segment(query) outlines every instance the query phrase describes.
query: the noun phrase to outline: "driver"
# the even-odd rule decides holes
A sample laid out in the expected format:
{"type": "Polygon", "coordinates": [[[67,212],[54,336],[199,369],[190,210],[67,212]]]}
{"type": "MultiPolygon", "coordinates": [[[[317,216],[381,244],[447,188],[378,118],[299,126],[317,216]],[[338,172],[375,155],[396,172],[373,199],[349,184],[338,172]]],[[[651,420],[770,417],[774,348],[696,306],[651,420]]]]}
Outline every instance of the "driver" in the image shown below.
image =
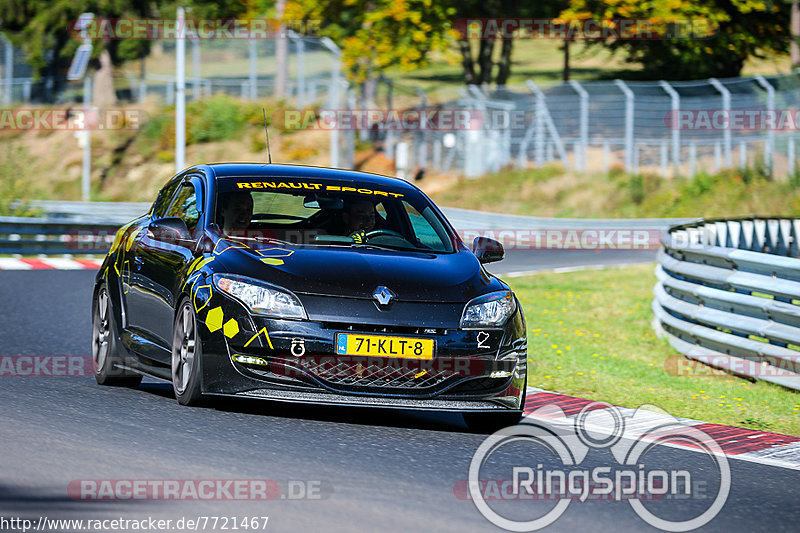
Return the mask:
{"type": "Polygon", "coordinates": [[[222,195],[221,200],[220,212],[222,217],[222,224],[224,233],[231,235],[237,232],[242,232],[248,229],[252,216],[254,203],[250,192],[246,191],[234,191],[222,195]]]}
{"type": "Polygon", "coordinates": [[[372,201],[365,199],[357,199],[346,201],[341,215],[341,219],[344,229],[344,233],[351,237],[357,243],[363,243],[367,233],[371,231],[375,228],[376,218],[375,206],[372,201]]]}

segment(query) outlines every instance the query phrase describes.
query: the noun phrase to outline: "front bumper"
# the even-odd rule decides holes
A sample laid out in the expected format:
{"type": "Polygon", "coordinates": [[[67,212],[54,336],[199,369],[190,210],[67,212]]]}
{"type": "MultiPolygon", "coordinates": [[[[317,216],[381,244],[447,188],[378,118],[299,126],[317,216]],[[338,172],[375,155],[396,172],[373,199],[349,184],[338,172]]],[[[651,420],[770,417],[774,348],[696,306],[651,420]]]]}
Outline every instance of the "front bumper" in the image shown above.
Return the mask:
{"type": "Polygon", "coordinates": [[[216,294],[197,312],[202,343],[203,392],[210,395],[237,396],[316,404],[380,406],[421,410],[474,411],[521,410],[525,384],[527,352],[524,318],[519,310],[502,329],[478,331],[414,324],[397,325],[319,320],[290,321],[252,316],[238,301],[216,294]],[[381,357],[336,356],[336,333],[344,333],[426,338],[435,340],[436,352],[432,360],[418,360],[381,357]]]}

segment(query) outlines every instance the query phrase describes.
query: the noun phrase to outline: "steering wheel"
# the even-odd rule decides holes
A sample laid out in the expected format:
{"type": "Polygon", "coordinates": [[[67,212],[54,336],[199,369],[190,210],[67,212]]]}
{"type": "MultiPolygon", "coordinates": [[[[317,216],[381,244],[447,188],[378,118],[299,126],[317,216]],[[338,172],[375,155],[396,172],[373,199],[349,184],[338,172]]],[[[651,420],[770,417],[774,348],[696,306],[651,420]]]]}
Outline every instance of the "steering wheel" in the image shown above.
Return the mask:
{"type": "Polygon", "coordinates": [[[369,232],[365,234],[365,238],[368,239],[379,236],[384,235],[397,237],[407,241],[407,240],[403,235],[396,231],[387,229],[377,229],[369,232]]]}

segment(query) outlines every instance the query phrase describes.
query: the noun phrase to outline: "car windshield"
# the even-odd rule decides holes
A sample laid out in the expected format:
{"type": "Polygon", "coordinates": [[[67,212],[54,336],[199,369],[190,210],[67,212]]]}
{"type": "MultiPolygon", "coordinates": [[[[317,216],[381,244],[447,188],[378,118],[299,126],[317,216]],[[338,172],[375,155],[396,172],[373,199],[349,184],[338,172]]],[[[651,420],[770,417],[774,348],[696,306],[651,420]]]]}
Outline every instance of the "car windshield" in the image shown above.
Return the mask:
{"type": "Polygon", "coordinates": [[[445,253],[454,252],[454,239],[425,196],[407,188],[397,188],[370,183],[310,178],[284,178],[239,177],[218,179],[218,195],[216,205],[216,224],[230,238],[306,246],[367,247],[445,253]]]}

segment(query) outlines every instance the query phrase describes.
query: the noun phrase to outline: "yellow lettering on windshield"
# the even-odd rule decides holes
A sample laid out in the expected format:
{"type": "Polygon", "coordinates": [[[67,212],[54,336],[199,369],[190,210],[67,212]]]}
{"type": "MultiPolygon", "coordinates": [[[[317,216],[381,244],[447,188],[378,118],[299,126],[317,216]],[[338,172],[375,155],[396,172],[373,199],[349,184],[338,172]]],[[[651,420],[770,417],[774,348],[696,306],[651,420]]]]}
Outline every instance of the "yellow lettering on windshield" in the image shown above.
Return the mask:
{"type": "Polygon", "coordinates": [[[320,183],[296,182],[268,182],[250,181],[248,182],[237,182],[238,189],[281,189],[279,188],[337,191],[357,194],[378,196],[399,198],[404,196],[403,194],[348,186],[340,185],[324,185],[320,183]]]}

